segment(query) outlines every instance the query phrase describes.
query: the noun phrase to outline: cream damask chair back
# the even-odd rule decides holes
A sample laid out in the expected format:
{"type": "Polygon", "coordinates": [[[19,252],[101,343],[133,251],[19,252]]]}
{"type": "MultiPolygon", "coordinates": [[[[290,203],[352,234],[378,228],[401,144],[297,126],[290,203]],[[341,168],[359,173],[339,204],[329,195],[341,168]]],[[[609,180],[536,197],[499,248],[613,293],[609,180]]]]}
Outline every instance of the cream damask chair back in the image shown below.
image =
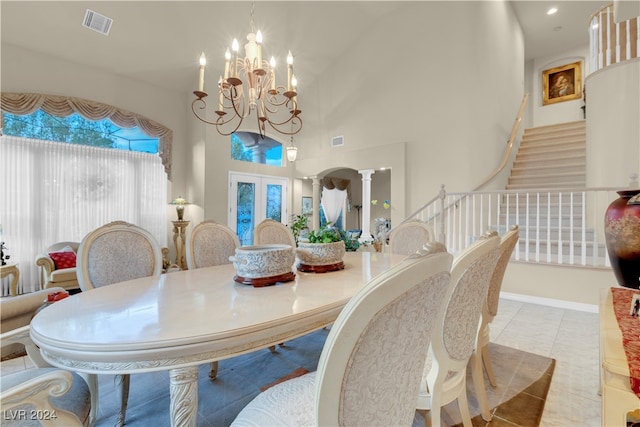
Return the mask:
{"type": "Polygon", "coordinates": [[[267,244],[283,244],[290,245],[295,248],[296,246],[296,242],[292,231],[285,225],[277,221],[270,219],[265,219],[255,228],[254,235],[254,245],[267,244]]]}
{"type": "MultiPolygon", "coordinates": [[[[115,221],[102,226],[87,234],[80,244],[78,251],[77,274],[80,287],[83,291],[89,291],[93,289],[143,277],[161,275],[163,261],[161,249],[155,238],[147,230],[124,221],[115,221]]],[[[115,425],[124,425],[127,406],[130,379],[129,375],[117,375],[117,381],[120,404],[120,411],[115,425]]],[[[95,376],[89,376],[90,385],[95,380],[95,376]]],[[[92,385],[92,394],[95,389],[92,385]]]]}
{"type": "MultiPolygon", "coordinates": [[[[186,260],[188,269],[193,269],[228,264],[232,263],[228,258],[235,254],[235,249],[240,247],[240,242],[236,234],[229,227],[211,220],[206,220],[197,225],[191,230],[187,232],[186,241],[186,260]]],[[[216,380],[218,369],[218,362],[214,360],[211,364],[209,375],[210,380],[216,380]]]]}
{"type": "Polygon", "coordinates": [[[230,264],[229,257],[235,254],[235,249],[241,246],[236,234],[228,227],[212,220],[205,220],[197,225],[187,233],[186,240],[186,260],[188,269],[192,269],[226,264],[230,264]]]}
{"type": "Polygon", "coordinates": [[[456,399],[461,413],[464,427],[472,427],[466,393],[466,378],[467,366],[475,346],[482,306],[486,298],[490,281],[499,255],[499,236],[483,236],[457,256],[454,260],[451,272],[451,280],[444,306],[432,335],[430,352],[424,367],[423,379],[418,397],[417,409],[431,411],[431,422],[434,427],[441,425],[441,407],[456,399]]]}
{"type": "Polygon", "coordinates": [[[241,411],[232,425],[236,426],[287,425],[294,426],[313,425],[390,426],[411,425],[415,415],[415,401],[429,345],[431,329],[435,327],[438,313],[444,301],[449,282],[452,258],[441,244],[430,253],[426,251],[413,255],[386,272],[374,278],[349,300],[331,329],[320,357],[317,371],[278,384],[261,393],[241,411]]]}
{"type": "Polygon", "coordinates": [[[510,230],[502,236],[499,248],[499,257],[491,278],[487,296],[483,305],[476,347],[471,359],[472,376],[478,402],[481,408],[483,418],[487,421],[491,421],[491,416],[486,394],[483,369],[483,363],[486,370],[490,383],[494,387],[498,386],[495,377],[490,361],[488,346],[490,339],[490,330],[489,325],[497,315],[501,288],[505,272],[513,251],[519,239],[519,227],[515,224],[510,230]]]}
{"type": "Polygon", "coordinates": [[[84,291],[133,279],[162,274],[162,256],[161,249],[156,240],[147,230],[124,221],[114,221],[98,228],[85,236],[78,249],[77,275],[80,288],[84,291]]]}
{"type": "Polygon", "coordinates": [[[416,220],[401,224],[390,232],[389,241],[390,252],[392,253],[408,255],[414,253],[423,247],[426,242],[435,241],[433,231],[426,223],[416,220]]]}

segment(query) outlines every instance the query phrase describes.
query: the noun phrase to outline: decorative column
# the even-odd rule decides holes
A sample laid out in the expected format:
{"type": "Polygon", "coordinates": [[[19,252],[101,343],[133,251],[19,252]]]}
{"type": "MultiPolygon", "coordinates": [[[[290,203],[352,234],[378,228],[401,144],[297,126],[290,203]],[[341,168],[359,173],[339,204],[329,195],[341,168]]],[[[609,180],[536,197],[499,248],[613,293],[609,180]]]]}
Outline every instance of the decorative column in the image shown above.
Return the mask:
{"type": "Polygon", "coordinates": [[[195,427],[197,423],[198,393],[198,366],[187,366],[189,367],[176,368],[169,370],[171,404],[170,408],[171,418],[171,427],[195,427]]]}
{"type": "Polygon", "coordinates": [[[187,227],[191,221],[185,220],[178,220],[176,221],[172,221],[173,225],[173,237],[174,243],[176,250],[176,259],[175,264],[179,266],[183,270],[187,270],[186,259],[185,260],[186,232],[187,227]]]}
{"type": "Polygon", "coordinates": [[[371,176],[376,172],[372,169],[367,169],[365,170],[359,170],[358,173],[362,175],[362,233],[359,239],[360,242],[370,242],[374,240],[370,230],[371,224],[371,176]]]}
{"type": "Polygon", "coordinates": [[[322,186],[319,177],[315,176],[312,179],[313,198],[312,199],[313,212],[312,219],[312,230],[318,230],[320,227],[320,219],[319,214],[321,195],[322,186]]]}

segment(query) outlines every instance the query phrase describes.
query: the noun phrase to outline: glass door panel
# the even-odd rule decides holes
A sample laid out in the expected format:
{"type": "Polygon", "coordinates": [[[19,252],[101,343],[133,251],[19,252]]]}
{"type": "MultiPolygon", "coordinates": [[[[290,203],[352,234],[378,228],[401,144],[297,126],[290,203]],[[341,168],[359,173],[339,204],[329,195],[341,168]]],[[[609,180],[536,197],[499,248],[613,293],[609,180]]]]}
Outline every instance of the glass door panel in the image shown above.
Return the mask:
{"type": "Polygon", "coordinates": [[[255,226],[263,220],[269,218],[287,224],[287,207],[286,202],[288,180],[286,178],[230,173],[229,211],[229,227],[235,230],[242,245],[253,245],[253,234],[255,226]]]}
{"type": "Polygon", "coordinates": [[[238,182],[237,186],[236,207],[237,205],[236,216],[236,225],[235,230],[243,246],[245,241],[250,240],[247,244],[251,244],[252,240],[255,217],[255,200],[256,196],[255,183],[247,182],[238,182]]]}

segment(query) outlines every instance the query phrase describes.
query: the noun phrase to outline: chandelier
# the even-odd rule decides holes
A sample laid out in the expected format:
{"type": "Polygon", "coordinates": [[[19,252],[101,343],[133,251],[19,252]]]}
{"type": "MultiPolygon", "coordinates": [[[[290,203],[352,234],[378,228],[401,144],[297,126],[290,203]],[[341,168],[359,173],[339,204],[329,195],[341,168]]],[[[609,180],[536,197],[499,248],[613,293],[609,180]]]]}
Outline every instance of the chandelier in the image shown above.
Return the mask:
{"type": "Polygon", "coordinates": [[[231,51],[227,49],[225,55],[224,73],[218,80],[218,98],[217,107],[215,111],[216,121],[206,120],[207,94],[204,90],[204,74],[206,59],[203,51],[200,60],[200,69],[198,90],[194,92],[196,98],[192,103],[192,111],[199,120],[215,126],[219,134],[227,136],[237,131],[245,119],[254,114],[261,139],[265,138],[267,124],[278,133],[286,135],[298,134],[302,127],[296,89],[297,82],[293,72],[293,57],[290,50],[287,57],[287,85],[277,86],[276,81],[275,57],[271,57],[270,61],[264,61],[262,51],[263,45],[261,31],[254,32],[253,9],[252,4],[251,15],[251,31],[247,36],[247,42],[244,47],[245,58],[239,57],[239,45],[237,38],[233,40],[231,51]]]}

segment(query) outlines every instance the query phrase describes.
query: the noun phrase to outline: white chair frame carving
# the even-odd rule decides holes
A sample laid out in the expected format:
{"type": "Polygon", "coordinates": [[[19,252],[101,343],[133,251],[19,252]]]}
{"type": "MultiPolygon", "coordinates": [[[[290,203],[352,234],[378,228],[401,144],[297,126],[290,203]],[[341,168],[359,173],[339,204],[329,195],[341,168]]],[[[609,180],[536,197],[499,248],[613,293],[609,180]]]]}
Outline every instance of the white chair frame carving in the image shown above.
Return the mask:
{"type": "Polygon", "coordinates": [[[497,384],[490,360],[488,345],[490,341],[490,330],[489,325],[497,315],[501,288],[505,272],[513,251],[519,239],[519,228],[515,224],[501,239],[499,248],[499,257],[491,278],[487,296],[483,304],[480,325],[475,350],[471,357],[470,361],[475,392],[481,411],[483,419],[487,421],[491,420],[491,415],[486,394],[483,369],[482,366],[484,365],[491,385],[496,388],[497,384]]]}
{"type": "Polygon", "coordinates": [[[420,392],[418,398],[417,409],[431,411],[425,418],[430,416],[433,427],[441,426],[441,407],[457,399],[464,427],[472,427],[467,398],[466,383],[467,366],[475,347],[482,306],[487,294],[490,280],[498,258],[499,236],[483,236],[457,256],[454,260],[451,272],[451,280],[444,306],[439,315],[437,327],[433,332],[429,357],[425,366],[420,392]]]}

